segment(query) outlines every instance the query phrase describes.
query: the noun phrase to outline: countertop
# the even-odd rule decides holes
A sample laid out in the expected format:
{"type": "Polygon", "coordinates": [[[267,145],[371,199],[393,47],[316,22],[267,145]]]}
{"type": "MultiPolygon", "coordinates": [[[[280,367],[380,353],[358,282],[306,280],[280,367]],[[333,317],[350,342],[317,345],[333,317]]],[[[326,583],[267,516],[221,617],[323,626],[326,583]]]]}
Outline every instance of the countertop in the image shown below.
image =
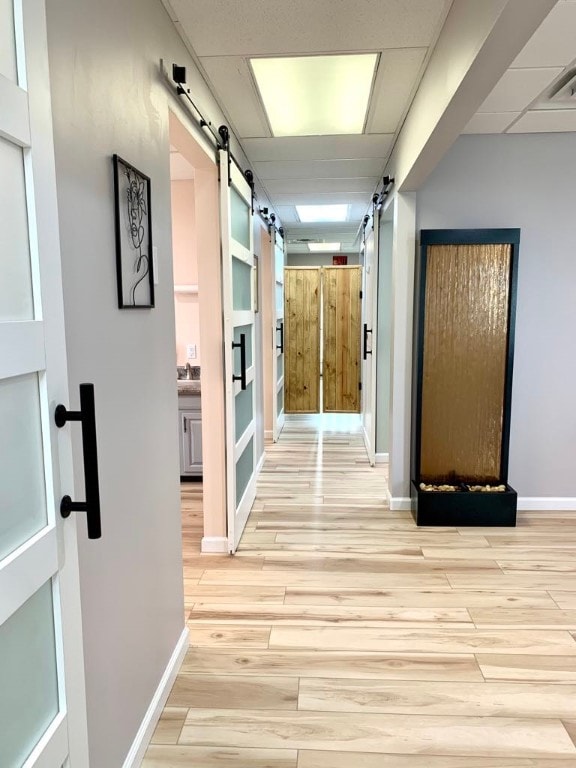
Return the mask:
{"type": "Polygon", "coordinates": [[[201,380],[181,379],[177,380],[178,394],[179,396],[192,395],[201,395],[201,380]]]}

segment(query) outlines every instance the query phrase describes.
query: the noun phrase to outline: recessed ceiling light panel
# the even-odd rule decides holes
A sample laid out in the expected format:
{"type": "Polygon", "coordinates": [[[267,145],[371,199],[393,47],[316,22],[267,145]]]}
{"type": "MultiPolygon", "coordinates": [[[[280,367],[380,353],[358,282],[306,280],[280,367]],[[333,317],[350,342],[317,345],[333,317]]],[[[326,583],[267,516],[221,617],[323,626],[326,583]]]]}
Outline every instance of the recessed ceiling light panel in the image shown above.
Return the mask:
{"type": "Polygon", "coordinates": [[[295,205],[297,212],[300,221],[304,223],[315,222],[343,222],[347,220],[349,207],[347,204],[335,204],[331,205],[295,205]]]}
{"type": "Polygon", "coordinates": [[[362,134],[365,122],[377,58],[377,54],[352,54],[348,55],[269,58],[251,58],[251,65],[269,121],[274,136],[334,135],[339,134],[362,134]]]}
{"type": "Polygon", "coordinates": [[[308,247],[311,252],[335,252],[340,250],[341,244],[340,242],[332,242],[328,243],[309,243],[308,247]]]}

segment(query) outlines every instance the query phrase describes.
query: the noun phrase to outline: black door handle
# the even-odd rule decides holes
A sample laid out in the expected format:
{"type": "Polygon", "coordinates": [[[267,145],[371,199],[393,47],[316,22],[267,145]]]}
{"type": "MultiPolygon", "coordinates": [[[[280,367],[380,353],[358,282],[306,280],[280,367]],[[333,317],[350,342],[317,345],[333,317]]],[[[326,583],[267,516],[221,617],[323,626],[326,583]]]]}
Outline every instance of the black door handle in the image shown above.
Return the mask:
{"type": "Polygon", "coordinates": [[[372,350],[368,350],[367,348],[368,334],[372,334],[372,329],[368,329],[367,325],[368,324],[364,323],[363,328],[363,360],[366,360],[368,354],[372,355],[372,350]]]}
{"type": "Polygon", "coordinates": [[[68,518],[73,511],[86,511],[87,517],[88,539],[101,539],[100,497],[99,488],[95,411],[94,384],[80,384],[80,411],[69,411],[64,405],[60,404],[55,409],[55,423],[60,429],[69,421],[80,421],[82,425],[82,435],[86,502],[74,502],[68,494],[62,498],[60,506],[61,517],[68,518]]]}
{"type": "Polygon", "coordinates": [[[247,373],[246,368],[246,335],[242,332],[240,335],[240,342],[232,342],[232,349],[240,348],[241,366],[241,374],[239,375],[233,374],[232,379],[233,381],[241,381],[241,390],[246,390],[247,386],[246,377],[247,373]]]}
{"type": "Polygon", "coordinates": [[[284,353],[284,323],[281,319],[279,327],[276,328],[276,331],[280,333],[280,344],[276,345],[276,349],[279,349],[281,353],[284,353]]]}

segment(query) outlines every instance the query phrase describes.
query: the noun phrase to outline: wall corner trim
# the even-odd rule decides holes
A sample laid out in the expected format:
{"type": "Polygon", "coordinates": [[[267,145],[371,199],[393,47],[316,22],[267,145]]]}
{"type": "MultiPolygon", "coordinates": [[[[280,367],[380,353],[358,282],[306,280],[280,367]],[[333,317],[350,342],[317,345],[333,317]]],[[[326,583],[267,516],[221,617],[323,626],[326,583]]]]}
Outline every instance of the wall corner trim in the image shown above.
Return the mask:
{"type": "Polygon", "coordinates": [[[228,554],[229,551],[228,546],[228,538],[224,536],[217,536],[213,537],[209,536],[204,536],[201,541],[201,553],[223,553],[228,554]]]}
{"type": "Polygon", "coordinates": [[[395,497],[389,496],[389,503],[391,511],[412,511],[412,502],[411,498],[407,497],[395,497]]]}
{"type": "Polygon", "coordinates": [[[518,511],[572,511],[576,512],[576,497],[518,497],[517,507],[518,511]]]}
{"type": "Polygon", "coordinates": [[[188,648],[188,640],[189,632],[188,628],[184,628],[172,654],[139,728],[125,760],[122,768],[138,768],[142,761],[152,735],[159,719],[188,648]]]}
{"type": "Polygon", "coordinates": [[[376,453],[375,456],[375,461],[376,465],[380,465],[389,463],[389,453],[376,453]]]}

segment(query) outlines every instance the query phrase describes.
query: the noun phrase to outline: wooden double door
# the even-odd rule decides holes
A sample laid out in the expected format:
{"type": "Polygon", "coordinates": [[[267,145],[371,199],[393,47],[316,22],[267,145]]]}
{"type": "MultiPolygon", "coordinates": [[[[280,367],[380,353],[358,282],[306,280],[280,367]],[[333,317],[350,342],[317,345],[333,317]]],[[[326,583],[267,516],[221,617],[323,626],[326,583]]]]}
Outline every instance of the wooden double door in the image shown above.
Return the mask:
{"type": "Polygon", "coordinates": [[[360,413],[361,297],[361,266],[340,266],[335,267],[286,267],[285,272],[285,411],[295,413],[343,412],[360,413]]]}

